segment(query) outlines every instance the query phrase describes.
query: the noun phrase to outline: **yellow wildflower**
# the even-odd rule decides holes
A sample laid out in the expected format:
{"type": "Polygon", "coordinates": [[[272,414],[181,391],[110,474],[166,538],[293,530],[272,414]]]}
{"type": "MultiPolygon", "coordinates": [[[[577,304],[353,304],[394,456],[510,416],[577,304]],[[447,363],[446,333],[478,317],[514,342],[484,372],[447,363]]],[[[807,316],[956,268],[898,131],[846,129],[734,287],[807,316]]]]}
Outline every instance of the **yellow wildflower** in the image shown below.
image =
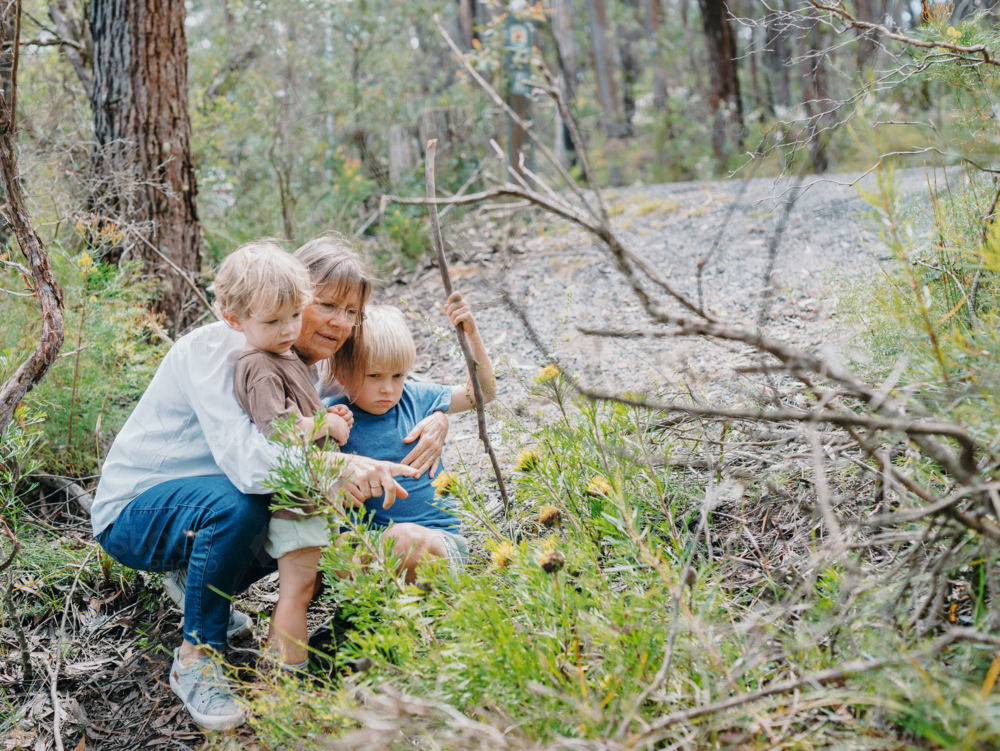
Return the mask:
{"type": "Polygon", "coordinates": [[[77,264],[80,269],[85,272],[90,270],[93,265],[93,258],[88,252],[84,252],[78,260],[77,264]]]}
{"type": "Polygon", "coordinates": [[[953,27],[948,27],[946,34],[954,39],[961,37],[961,32],[957,30],[953,27]]]}
{"type": "Polygon", "coordinates": [[[446,472],[441,472],[430,484],[436,489],[436,493],[442,495],[446,495],[450,493],[457,478],[455,474],[446,472]]]}
{"type": "Polygon", "coordinates": [[[514,545],[508,541],[503,541],[497,546],[492,555],[492,561],[495,566],[499,568],[504,568],[508,567],[516,552],[514,545]]]}
{"type": "Polygon", "coordinates": [[[516,467],[518,471],[525,472],[531,472],[539,466],[540,459],[538,453],[531,449],[524,449],[519,452],[517,458],[516,467]]]}
{"type": "Polygon", "coordinates": [[[586,487],[586,493],[593,495],[599,495],[610,496],[613,489],[607,479],[599,475],[595,475],[590,481],[586,487]]]}
{"type": "Polygon", "coordinates": [[[536,382],[541,383],[547,382],[557,377],[560,371],[556,364],[551,364],[540,370],[535,379],[536,382]]]}
{"type": "Polygon", "coordinates": [[[547,528],[558,527],[561,521],[561,511],[555,506],[551,504],[544,504],[539,510],[538,522],[547,528]]]}
{"type": "Polygon", "coordinates": [[[536,559],[538,563],[546,573],[556,573],[562,568],[565,562],[565,558],[562,553],[554,549],[550,549],[540,554],[536,559]]]}

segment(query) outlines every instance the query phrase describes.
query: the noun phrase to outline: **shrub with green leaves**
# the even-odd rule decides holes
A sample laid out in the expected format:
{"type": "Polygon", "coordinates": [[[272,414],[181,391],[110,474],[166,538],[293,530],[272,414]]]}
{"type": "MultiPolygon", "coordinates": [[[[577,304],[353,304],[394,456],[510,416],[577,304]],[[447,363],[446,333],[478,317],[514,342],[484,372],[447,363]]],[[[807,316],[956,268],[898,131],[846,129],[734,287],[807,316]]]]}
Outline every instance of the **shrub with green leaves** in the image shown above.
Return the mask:
{"type": "MultiPolygon", "coordinates": [[[[46,441],[37,449],[39,458],[47,472],[78,477],[95,476],[115,435],[148,384],[165,350],[165,343],[155,335],[155,320],[148,309],[155,299],[155,284],[141,277],[138,263],[128,263],[118,267],[95,258],[91,249],[75,253],[57,242],[50,247],[54,275],[63,291],[67,305],[64,315],[66,336],[62,352],[45,377],[26,397],[25,405],[45,416],[41,426],[46,441]]],[[[0,349],[7,348],[11,358],[20,362],[33,346],[37,315],[34,297],[26,296],[4,301],[4,320],[0,330],[0,349]]],[[[3,287],[17,289],[20,281],[15,273],[5,270],[0,272],[3,287]]]]}

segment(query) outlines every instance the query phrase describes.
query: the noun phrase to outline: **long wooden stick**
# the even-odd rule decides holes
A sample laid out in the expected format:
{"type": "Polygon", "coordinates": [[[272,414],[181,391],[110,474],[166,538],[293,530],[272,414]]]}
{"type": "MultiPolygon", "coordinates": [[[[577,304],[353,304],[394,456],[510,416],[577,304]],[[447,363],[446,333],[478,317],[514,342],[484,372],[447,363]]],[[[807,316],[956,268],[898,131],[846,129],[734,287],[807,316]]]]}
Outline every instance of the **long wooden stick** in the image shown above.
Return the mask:
{"type": "MultiPolygon", "coordinates": [[[[470,376],[475,403],[479,434],[492,465],[503,501],[505,514],[509,513],[510,503],[500,467],[487,432],[484,397],[477,373],[479,366],[473,355],[461,323],[456,326],[458,341],[464,356],[470,376]]],[[[446,294],[449,298],[454,291],[444,251],[443,238],[436,204],[430,203],[428,209],[433,241],[446,294]]],[[[434,168],[437,139],[433,139],[427,142],[425,158],[426,191],[428,199],[436,199],[435,174],[434,168]]]]}

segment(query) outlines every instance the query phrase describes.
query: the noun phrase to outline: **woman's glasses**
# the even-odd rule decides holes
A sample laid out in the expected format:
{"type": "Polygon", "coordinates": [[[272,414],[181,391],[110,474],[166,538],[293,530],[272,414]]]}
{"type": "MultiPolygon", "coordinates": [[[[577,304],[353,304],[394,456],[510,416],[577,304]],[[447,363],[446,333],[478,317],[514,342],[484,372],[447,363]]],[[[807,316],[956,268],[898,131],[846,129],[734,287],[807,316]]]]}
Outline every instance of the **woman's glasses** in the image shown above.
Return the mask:
{"type": "Polygon", "coordinates": [[[361,324],[365,317],[363,312],[354,308],[347,308],[327,302],[317,301],[317,304],[321,306],[325,314],[331,319],[337,318],[342,314],[349,325],[355,327],[361,324]]]}

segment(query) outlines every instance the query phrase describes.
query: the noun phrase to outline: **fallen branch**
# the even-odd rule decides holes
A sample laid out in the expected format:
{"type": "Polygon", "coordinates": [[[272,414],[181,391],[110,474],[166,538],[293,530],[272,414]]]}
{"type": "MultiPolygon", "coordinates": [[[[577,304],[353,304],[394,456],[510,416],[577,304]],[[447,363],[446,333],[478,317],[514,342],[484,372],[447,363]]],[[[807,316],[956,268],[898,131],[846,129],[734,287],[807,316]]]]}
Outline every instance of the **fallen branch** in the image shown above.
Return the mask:
{"type": "Polygon", "coordinates": [[[796,679],[772,684],[763,689],[747,694],[738,695],[725,700],[669,714],[653,720],[644,732],[629,739],[631,746],[642,745],[651,745],[661,738],[667,728],[678,723],[717,713],[744,705],[775,694],[786,693],[805,686],[816,686],[845,678],[853,674],[866,672],[882,668],[897,660],[861,660],[848,663],[840,668],[833,668],[796,679]]]}

